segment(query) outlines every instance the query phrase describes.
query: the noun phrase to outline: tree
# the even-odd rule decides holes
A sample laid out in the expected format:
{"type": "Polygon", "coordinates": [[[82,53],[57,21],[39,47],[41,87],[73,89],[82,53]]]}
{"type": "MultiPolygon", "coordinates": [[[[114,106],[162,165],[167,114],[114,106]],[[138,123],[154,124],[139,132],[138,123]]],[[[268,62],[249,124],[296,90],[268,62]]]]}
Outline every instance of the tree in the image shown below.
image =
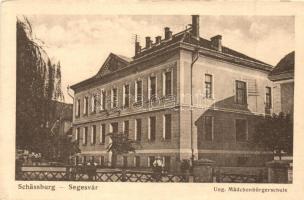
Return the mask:
{"type": "Polygon", "coordinates": [[[255,133],[253,141],[256,144],[262,145],[264,147],[268,150],[272,151],[274,156],[278,155],[281,161],[282,153],[293,155],[293,121],[291,115],[286,115],[283,113],[278,114],[274,114],[271,116],[265,116],[261,122],[257,124],[255,133]]]}
{"type": "Polygon", "coordinates": [[[111,141],[107,147],[107,151],[112,153],[111,162],[111,166],[114,167],[116,166],[117,155],[127,154],[127,153],[131,152],[135,152],[135,146],[140,144],[136,141],[129,139],[127,134],[121,133],[110,133],[106,135],[108,136],[106,137],[110,137],[111,141]]]}
{"type": "Polygon", "coordinates": [[[31,24],[25,17],[22,21],[18,18],[16,23],[17,33],[17,52],[16,63],[17,67],[16,96],[16,147],[22,149],[27,149],[36,152],[40,152],[45,158],[50,158],[49,151],[51,143],[50,142],[52,136],[50,131],[52,122],[54,122],[55,110],[55,103],[52,101],[62,98],[63,96],[61,89],[61,80],[60,63],[57,67],[57,74],[56,71],[56,66],[52,63],[47,54],[41,45],[41,41],[34,39],[31,24]]]}

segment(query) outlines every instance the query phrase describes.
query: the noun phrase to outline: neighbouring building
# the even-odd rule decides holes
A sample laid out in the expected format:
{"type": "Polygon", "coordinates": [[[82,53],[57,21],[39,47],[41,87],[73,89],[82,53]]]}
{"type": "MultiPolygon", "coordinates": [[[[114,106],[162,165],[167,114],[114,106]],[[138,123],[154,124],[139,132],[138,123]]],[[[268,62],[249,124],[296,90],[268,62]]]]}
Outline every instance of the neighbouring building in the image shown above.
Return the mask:
{"type": "Polygon", "coordinates": [[[274,104],[275,111],[276,113],[281,112],[293,115],[294,103],[294,68],[295,52],[293,51],[282,58],[270,74],[269,77],[274,83],[273,91],[274,101],[275,106],[274,104]]]}
{"type": "Polygon", "coordinates": [[[226,47],[222,45],[222,36],[217,35],[209,39],[200,38],[199,16],[192,16],[192,26],[174,35],[167,26],[164,30],[164,38],[157,36],[154,42],[147,36],[145,45],[143,49],[138,41],[135,45],[135,55],[132,59],[111,53],[95,76],[76,84],[71,87],[75,91],[73,122],[73,138],[78,141],[82,152],[75,158],[75,162],[85,162],[90,159],[101,164],[112,162],[106,148],[110,141],[106,134],[121,132],[128,134],[129,138],[140,142],[141,146],[135,152],[124,155],[118,157],[118,165],[123,165],[131,167],[149,167],[157,155],[161,156],[167,168],[173,171],[177,171],[181,160],[193,158],[197,159],[206,158],[215,161],[218,166],[261,166],[267,161],[272,160],[272,153],[251,143],[256,125],[264,115],[274,113],[273,83],[268,77],[273,68],[272,66],[226,47]]]}

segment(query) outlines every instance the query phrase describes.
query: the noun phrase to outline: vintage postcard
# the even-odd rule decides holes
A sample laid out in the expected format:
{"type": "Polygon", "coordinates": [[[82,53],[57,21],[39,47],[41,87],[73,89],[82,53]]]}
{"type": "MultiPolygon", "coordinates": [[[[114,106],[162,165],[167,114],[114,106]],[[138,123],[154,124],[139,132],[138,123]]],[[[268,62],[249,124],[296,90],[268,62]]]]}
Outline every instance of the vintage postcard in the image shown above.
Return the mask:
{"type": "Polygon", "coordinates": [[[208,4],[201,2],[121,2],[117,3],[84,1],[75,5],[62,1],[46,2],[2,2],[1,27],[1,105],[4,130],[1,134],[2,157],[0,185],[4,192],[0,199],[114,199],[123,197],[133,199],[169,199],[234,198],[300,199],[303,194],[303,125],[300,114],[303,110],[303,89],[299,74],[303,73],[301,66],[304,46],[302,37],[304,28],[303,7],[302,3],[231,2],[225,3],[230,9],[216,2],[208,4]],[[174,11],[166,11],[170,6],[174,11]]]}

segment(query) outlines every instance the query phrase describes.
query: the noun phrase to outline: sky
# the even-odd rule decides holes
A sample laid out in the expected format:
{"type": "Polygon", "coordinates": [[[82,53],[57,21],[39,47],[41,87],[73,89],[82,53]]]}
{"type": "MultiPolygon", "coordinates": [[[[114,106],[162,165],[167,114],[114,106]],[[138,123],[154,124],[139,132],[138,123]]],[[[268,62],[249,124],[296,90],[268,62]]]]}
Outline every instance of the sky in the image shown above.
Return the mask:
{"type": "MultiPolygon", "coordinates": [[[[107,57],[111,52],[129,57],[134,56],[134,34],[139,35],[141,46],[144,46],[146,36],[150,36],[153,40],[157,35],[164,37],[164,27],[168,26],[172,30],[174,34],[184,29],[186,25],[191,23],[191,16],[183,15],[178,15],[174,16],[170,15],[165,16],[159,15],[142,16],[130,15],[111,15],[107,16],[103,15],[30,15],[26,16],[32,24],[34,37],[44,42],[43,46],[51,59],[55,61],[60,61],[62,69],[62,87],[65,97],[67,103],[72,103],[72,99],[67,95],[67,86],[72,85],[88,78],[96,74],[107,57]]],[[[294,38],[294,17],[287,16],[206,16],[200,15],[200,33],[201,37],[208,39],[218,34],[222,35],[222,44],[247,55],[275,66],[282,57],[295,49],[294,38]]]]}

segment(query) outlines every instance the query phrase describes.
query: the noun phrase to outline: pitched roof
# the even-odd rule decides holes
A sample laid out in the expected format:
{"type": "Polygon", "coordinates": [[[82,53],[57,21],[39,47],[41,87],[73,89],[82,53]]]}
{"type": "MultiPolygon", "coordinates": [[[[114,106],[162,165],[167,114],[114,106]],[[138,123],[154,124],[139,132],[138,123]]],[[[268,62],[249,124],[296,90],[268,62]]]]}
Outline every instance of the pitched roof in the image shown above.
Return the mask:
{"type": "Polygon", "coordinates": [[[71,85],[72,90],[81,85],[89,84],[97,80],[101,77],[105,75],[110,74],[120,69],[136,64],[137,61],[150,54],[152,54],[160,50],[171,46],[180,43],[191,45],[196,45],[200,47],[211,51],[216,54],[221,56],[216,56],[217,59],[227,60],[227,61],[239,64],[241,63],[250,67],[267,71],[271,71],[272,66],[266,63],[248,56],[244,54],[224,46],[222,46],[222,51],[217,51],[211,46],[211,41],[200,37],[199,40],[195,39],[190,32],[191,28],[180,32],[173,35],[171,39],[164,39],[158,44],[154,44],[149,48],[144,48],[132,58],[129,58],[124,56],[111,53],[110,54],[96,75],[72,86],[71,85]],[[119,63],[119,67],[114,67],[114,69],[108,69],[110,64],[112,59],[119,63]],[[228,59],[222,56],[228,56],[233,57],[228,59]]]}
{"type": "Polygon", "coordinates": [[[294,70],[295,51],[293,51],[283,57],[278,63],[274,69],[272,71],[270,75],[276,75],[289,72],[293,72],[294,70]]]}
{"type": "MultiPolygon", "coordinates": [[[[191,29],[189,29],[178,33],[172,36],[172,39],[168,40],[162,40],[160,44],[156,46],[154,43],[151,48],[147,49],[146,48],[142,49],[142,52],[135,56],[134,57],[135,59],[152,52],[162,48],[162,47],[167,46],[174,43],[181,42],[182,42],[194,45],[198,45],[198,40],[197,40],[193,37],[191,37],[191,35],[189,31],[191,29]]],[[[272,66],[262,61],[258,60],[239,52],[224,46],[222,46],[222,51],[217,53],[221,53],[237,57],[243,59],[253,62],[271,67],[272,66]]],[[[211,44],[211,41],[200,37],[199,42],[199,46],[210,50],[214,50],[214,49],[211,44]]]]}

